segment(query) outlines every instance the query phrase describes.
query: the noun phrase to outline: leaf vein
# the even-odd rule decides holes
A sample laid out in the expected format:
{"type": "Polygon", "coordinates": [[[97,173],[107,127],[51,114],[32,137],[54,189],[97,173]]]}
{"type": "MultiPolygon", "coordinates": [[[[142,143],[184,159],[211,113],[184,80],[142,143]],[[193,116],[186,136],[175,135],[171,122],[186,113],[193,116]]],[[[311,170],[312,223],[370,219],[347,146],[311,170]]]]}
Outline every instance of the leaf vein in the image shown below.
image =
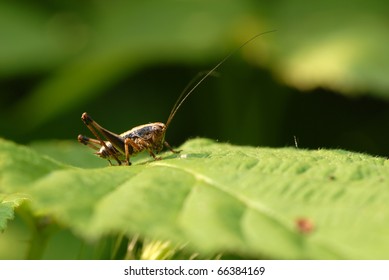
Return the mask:
{"type": "Polygon", "coordinates": [[[258,201],[254,202],[247,197],[238,193],[231,191],[226,188],[221,184],[211,178],[192,169],[181,167],[183,166],[178,166],[164,162],[156,162],[152,164],[155,166],[159,166],[177,169],[185,172],[192,175],[196,180],[205,182],[205,183],[230,196],[234,198],[247,207],[261,214],[268,216],[269,218],[282,225],[289,231],[293,231],[292,227],[288,226],[289,224],[287,220],[277,213],[265,205],[259,202],[258,201]]]}

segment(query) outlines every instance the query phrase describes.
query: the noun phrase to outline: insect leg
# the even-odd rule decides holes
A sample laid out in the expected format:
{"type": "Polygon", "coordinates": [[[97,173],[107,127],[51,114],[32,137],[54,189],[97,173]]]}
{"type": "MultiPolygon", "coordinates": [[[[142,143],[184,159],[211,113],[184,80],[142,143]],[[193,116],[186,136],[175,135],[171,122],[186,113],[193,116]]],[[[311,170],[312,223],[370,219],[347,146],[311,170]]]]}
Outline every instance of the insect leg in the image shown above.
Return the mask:
{"type": "Polygon", "coordinates": [[[174,150],[167,141],[164,141],[165,148],[166,146],[171,152],[175,153],[179,153],[182,151],[180,150],[174,150]]]}
{"type": "Polygon", "coordinates": [[[77,141],[95,150],[99,150],[101,146],[101,142],[99,140],[90,138],[86,136],[82,135],[79,135],[77,139],[79,140],[77,141]]]}
{"type": "MultiPolygon", "coordinates": [[[[82,135],[79,135],[78,137],[78,141],[83,144],[97,151],[99,151],[101,147],[101,143],[99,140],[90,138],[86,136],[82,135]]],[[[113,165],[109,158],[104,158],[108,161],[111,166],[113,165]]],[[[96,154],[98,154],[97,152],[96,154]]]]}
{"type": "Polygon", "coordinates": [[[121,165],[121,162],[115,154],[110,150],[106,144],[101,138],[97,132],[98,130],[102,135],[106,136],[105,133],[102,132],[102,127],[95,122],[87,113],[83,113],[81,117],[81,118],[84,123],[88,128],[95,136],[98,140],[100,145],[104,146],[107,151],[118,163],[118,165],[121,165]]]}
{"type": "Polygon", "coordinates": [[[152,150],[148,148],[149,149],[147,149],[150,155],[151,156],[155,159],[153,160],[161,160],[162,158],[161,157],[157,157],[152,150]]]}
{"type": "Polygon", "coordinates": [[[124,141],[125,151],[126,161],[128,165],[131,165],[130,158],[130,154],[133,154],[134,151],[137,152],[141,150],[142,148],[130,138],[126,138],[124,141]],[[131,153],[130,151],[130,146],[132,149],[131,153]]]}

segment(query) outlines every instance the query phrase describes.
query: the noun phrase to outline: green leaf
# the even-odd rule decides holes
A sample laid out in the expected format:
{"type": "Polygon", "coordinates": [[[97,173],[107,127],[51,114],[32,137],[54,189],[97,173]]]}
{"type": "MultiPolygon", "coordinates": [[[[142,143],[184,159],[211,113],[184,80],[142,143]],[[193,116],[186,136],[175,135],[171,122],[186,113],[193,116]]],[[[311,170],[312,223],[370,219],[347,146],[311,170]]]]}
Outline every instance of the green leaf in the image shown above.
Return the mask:
{"type": "Polygon", "coordinates": [[[340,150],[304,150],[292,148],[265,148],[243,147],[214,142],[206,139],[193,139],[184,144],[180,155],[162,154],[163,160],[142,159],[130,166],[109,167],[90,169],[77,168],[61,164],[29,149],[4,140],[0,141],[0,192],[7,193],[23,192],[30,197],[35,214],[48,215],[86,239],[91,240],[113,233],[140,234],[146,237],[188,243],[193,250],[202,253],[224,253],[256,258],[319,259],[388,259],[389,253],[389,210],[387,203],[389,196],[389,168],[387,159],[340,150]]]}
{"type": "Polygon", "coordinates": [[[13,219],[14,217],[14,209],[18,207],[22,203],[29,198],[26,195],[18,193],[17,193],[9,195],[2,194],[0,191],[0,232],[4,230],[6,227],[8,219],[9,220],[13,219]]]}
{"type": "Polygon", "coordinates": [[[51,158],[66,164],[79,167],[88,168],[105,167],[107,166],[107,162],[101,159],[92,153],[86,151],[85,146],[77,144],[75,140],[64,141],[52,140],[50,141],[46,140],[44,141],[35,141],[29,145],[29,146],[42,155],[48,156],[51,158]]]}

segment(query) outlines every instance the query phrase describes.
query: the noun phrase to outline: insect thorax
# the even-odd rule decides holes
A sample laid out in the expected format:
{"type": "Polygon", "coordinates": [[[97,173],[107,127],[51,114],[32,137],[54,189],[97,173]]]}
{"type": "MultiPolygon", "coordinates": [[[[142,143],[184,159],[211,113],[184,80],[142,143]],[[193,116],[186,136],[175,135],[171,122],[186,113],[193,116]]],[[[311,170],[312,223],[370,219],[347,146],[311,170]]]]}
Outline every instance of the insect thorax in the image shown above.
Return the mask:
{"type": "Polygon", "coordinates": [[[165,124],[159,122],[153,123],[152,123],[135,127],[130,130],[119,135],[125,139],[128,138],[135,139],[139,138],[148,141],[150,140],[154,142],[158,139],[159,139],[161,135],[164,135],[166,131],[166,127],[165,124]]]}
{"type": "Polygon", "coordinates": [[[158,122],[154,123],[143,125],[137,126],[130,130],[121,134],[124,139],[129,138],[132,140],[143,149],[151,149],[158,152],[162,149],[166,131],[166,127],[165,124],[158,122]]]}

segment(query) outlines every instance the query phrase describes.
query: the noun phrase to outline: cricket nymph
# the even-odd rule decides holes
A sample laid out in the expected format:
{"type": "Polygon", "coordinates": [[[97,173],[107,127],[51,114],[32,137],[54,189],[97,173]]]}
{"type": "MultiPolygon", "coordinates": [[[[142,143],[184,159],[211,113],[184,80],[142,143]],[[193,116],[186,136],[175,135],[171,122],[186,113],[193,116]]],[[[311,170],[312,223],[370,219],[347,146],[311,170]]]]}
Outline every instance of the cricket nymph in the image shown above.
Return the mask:
{"type": "Polygon", "coordinates": [[[156,160],[161,159],[155,156],[162,150],[164,146],[174,153],[179,153],[180,151],[173,150],[171,146],[165,141],[165,137],[166,131],[178,110],[185,101],[203,81],[215,72],[229,57],[259,36],[268,33],[276,31],[274,30],[258,34],[247,41],[238,48],[222,59],[219,63],[206,73],[200,73],[202,77],[193,79],[178,98],[171,111],[166,124],[159,122],[151,123],[138,126],[120,134],[116,134],[104,128],[97,123],[86,113],[82,114],[81,119],[88,128],[94,135],[97,139],[92,139],[86,136],[80,135],[77,137],[79,142],[90,147],[96,151],[96,155],[109,161],[112,166],[111,160],[115,160],[120,165],[124,164],[131,165],[130,158],[140,152],[145,150],[156,160]],[[193,83],[195,85],[190,88],[193,83]]]}
{"type": "Polygon", "coordinates": [[[133,156],[142,151],[147,150],[154,159],[160,159],[154,154],[158,154],[163,148],[164,145],[174,153],[180,153],[177,151],[173,150],[169,144],[164,140],[167,126],[160,122],[152,123],[138,126],[118,135],[102,127],[90,117],[87,113],[83,113],[81,117],[82,120],[85,124],[98,139],[92,139],[82,135],[78,135],[78,141],[83,144],[89,146],[97,151],[95,154],[102,158],[107,159],[111,165],[112,164],[110,160],[113,159],[117,161],[120,166],[123,163],[129,165],[131,164],[130,159],[133,156]],[[101,141],[100,135],[105,137],[108,141],[101,141]]]}

